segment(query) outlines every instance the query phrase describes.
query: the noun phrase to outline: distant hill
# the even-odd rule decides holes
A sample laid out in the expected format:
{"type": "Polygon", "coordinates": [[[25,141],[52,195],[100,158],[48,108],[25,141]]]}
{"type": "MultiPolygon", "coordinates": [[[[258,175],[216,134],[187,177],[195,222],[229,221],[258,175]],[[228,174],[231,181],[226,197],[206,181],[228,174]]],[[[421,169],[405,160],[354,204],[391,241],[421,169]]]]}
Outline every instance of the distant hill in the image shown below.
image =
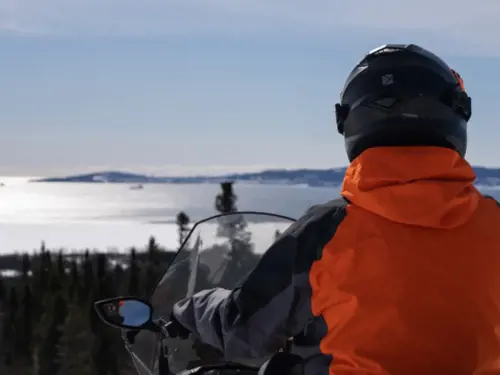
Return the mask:
{"type": "MultiPolygon", "coordinates": [[[[343,179],[346,168],[325,169],[267,170],[251,173],[229,174],[217,176],[163,177],[151,176],[126,172],[114,171],[98,172],[94,173],[55,178],[47,178],[30,181],[33,182],[65,182],[69,183],[73,182],[84,183],[130,183],[134,184],[155,183],[174,183],[185,184],[218,183],[227,180],[239,181],[251,183],[268,184],[279,184],[296,185],[300,184],[310,186],[337,186],[341,184],[343,179]]],[[[474,167],[477,177],[476,184],[484,186],[500,186],[500,168],[496,168],[474,167]]]]}

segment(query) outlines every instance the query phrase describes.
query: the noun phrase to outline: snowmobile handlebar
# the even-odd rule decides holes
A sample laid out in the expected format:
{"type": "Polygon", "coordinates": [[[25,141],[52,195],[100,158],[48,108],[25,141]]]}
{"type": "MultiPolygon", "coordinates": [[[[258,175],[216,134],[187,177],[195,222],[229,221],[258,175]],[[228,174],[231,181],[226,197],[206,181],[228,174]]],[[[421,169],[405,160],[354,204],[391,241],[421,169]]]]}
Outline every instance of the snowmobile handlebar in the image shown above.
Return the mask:
{"type": "Polygon", "coordinates": [[[182,371],[176,375],[304,375],[304,360],[299,355],[283,352],[279,352],[274,355],[260,367],[256,367],[233,363],[224,363],[213,365],[207,365],[188,370],[182,371]]]}

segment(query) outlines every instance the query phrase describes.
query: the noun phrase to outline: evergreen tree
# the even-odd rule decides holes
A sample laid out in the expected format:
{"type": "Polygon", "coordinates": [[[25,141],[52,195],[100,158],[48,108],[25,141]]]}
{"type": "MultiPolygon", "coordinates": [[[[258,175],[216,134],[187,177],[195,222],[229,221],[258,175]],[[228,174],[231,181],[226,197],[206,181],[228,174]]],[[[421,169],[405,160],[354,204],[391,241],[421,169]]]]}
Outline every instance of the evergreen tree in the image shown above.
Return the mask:
{"type": "Polygon", "coordinates": [[[17,338],[19,334],[19,322],[17,318],[18,314],[19,303],[16,287],[10,287],[6,312],[4,316],[2,327],[3,331],[2,350],[4,354],[4,364],[9,367],[13,365],[16,355],[17,338]]]}
{"type": "Polygon", "coordinates": [[[41,327],[42,340],[37,351],[37,362],[39,366],[39,370],[37,375],[52,375],[58,373],[63,357],[64,351],[61,345],[61,341],[68,310],[66,301],[58,294],[52,298],[52,307],[46,311],[46,317],[42,320],[47,324],[45,327],[41,327]]]}
{"type": "Polygon", "coordinates": [[[31,270],[31,263],[30,258],[28,254],[23,254],[22,259],[22,276],[25,281],[27,280],[30,274],[31,270]]]}
{"type": "Polygon", "coordinates": [[[148,261],[156,266],[159,265],[160,252],[160,248],[157,243],[154,237],[150,236],[147,247],[148,261]]]}
{"type": "Polygon", "coordinates": [[[50,275],[52,264],[51,253],[45,249],[44,243],[43,242],[40,254],[39,271],[38,269],[39,279],[39,289],[42,290],[46,289],[49,285],[50,279],[50,275]]]}
{"type": "Polygon", "coordinates": [[[60,343],[62,348],[61,353],[61,361],[59,373],[62,375],[70,374],[81,375],[94,375],[95,371],[93,365],[91,352],[89,349],[93,346],[94,337],[89,326],[89,321],[83,309],[74,302],[68,309],[68,315],[62,333],[60,343]]]}
{"type": "MultiPolygon", "coordinates": [[[[94,300],[122,294],[141,294],[146,286],[153,287],[164,267],[173,257],[173,252],[164,252],[154,239],[150,239],[146,254],[137,254],[133,248],[128,259],[129,267],[122,267],[127,255],[102,253],[93,255],[87,250],[84,255],[59,252],[55,255],[42,244],[40,251],[32,255],[12,256],[2,263],[21,271],[20,276],[7,279],[0,278],[0,374],[23,375],[60,375],[64,374],[77,375],[131,375],[135,373],[117,330],[107,326],[100,321],[93,307],[94,300]]],[[[174,297],[185,289],[189,271],[189,263],[185,262],[186,272],[174,272],[179,282],[171,285],[174,289],[168,295],[174,297]]],[[[205,280],[210,269],[201,267],[197,281],[205,280]]],[[[197,283],[197,289],[204,287],[197,283]]]]}
{"type": "MultiPolygon", "coordinates": [[[[0,310],[0,352],[2,361],[0,363],[0,370],[6,366],[11,365],[12,359],[8,357],[10,353],[9,348],[12,335],[9,331],[10,317],[5,311],[3,306],[0,310]]],[[[5,369],[0,373],[7,373],[5,369]]]]}
{"type": "Polygon", "coordinates": [[[147,296],[151,294],[158,281],[157,275],[160,269],[150,262],[149,261],[143,271],[142,278],[141,276],[142,284],[140,290],[140,296],[147,296]]]}
{"type": "Polygon", "coordinates": [[[105,254],[99,253],[97,256],[97,270],[96,274],[98,282],[102,283],[106,276],[108,266],[107,265],[107,257],[105,254]]]}
{"type": "Polygon", "coordinates": [[[4,280],[0,275],[0,309],[2,306],[2,302],[4,302],[6,298],[6,287],[4,281],[4,280]]]}
{"type": "Polygon", "coordinates": [[[137,264],[137,260],[136,249],[132,248],[130,252],[129,276],[128,293],[130,295],[137,295],[139,292],[139,276],[140,270],[138,265],[137,264]]]}
{"type": "Polygon", "coordinates": [[[56,272],[52,272],[49,276],[50,282],[49,286],[49,290],[51,294],[55,294],[60,292],[64,290],[65,286],[65,280],[55,271],[56,272]]]}
{"type": "Polygon", "coordinates": [[[70,299],[74,299],[73,298],[78,290],[79,282],[79,276],[78,265],[77,263],[74,259],[71,263],[70,270],[70,282],[68,290],[68,292],[70,299]]]}
{"type": "Polygon", "coordinates": [[[233,187],[233,182],[229,181],[220,184],[221,186],[221,192],[216,196],[215,203],[215,207],[218,212],[222,214],[229,214],[231,215],[220,216],[219,221],[218,236],[227,238],[232,243],[236,238],[245,243],[249,243],[251,239],[250,233],[246,231],[247,224],[243,215],[237,213],[238,210],[236,205],[237,197],[234,192],[233,187]]]}
{"type": "Polygon", "coordinates": [[[57,259],[57,272],[59,273],[60,277],[65,277],[66,273],[65,267],[64,256],[63,252],[62,251],[59,251],[57,259]]]}
{"type": "Polygon", "coordinates": [[[187,235],[188,235],[190,230],[188,224],[189,226],[190,219],[187,214],[183,211],[182,211],[177,215],[176,220],[178,228],[179,242],[179,247],[181,247],[185,240],[187,235]]]}
{"type": "Polygon", "coordinates": [[[9,310],[13,315],[17,313],[19,306],[19,301],[16,287],[14,286],[13,285],[10,289],[9,298],[9,310]]]}
{"type": "Polygon", "coordinates": [[[93,296],[94,300],[98,300],[112,297],[116,295],[116,289],[113,283],[113,277],[109,273],[109,265],[107,255],[101,253],[97,255],[97,277],[96,288],[93,296]]]}
{"type": "Polygon", "coordinates": [[[228,246],[227,261],[222,263],[219,271],[215,274],[222,275],[218,285],[224,287],[231,289],[251,271],[257,264],[259,257],[253,253],[253,246],[251,242],[251,234],[247,229],[247,225],[244,215],[237,213],[236,203],[237,197],[233,189],[233,182],[228,181],[221,183],[221,192],[216,196],[215,203],[215,207],[218,212],[231,215],[224,215],[219,218],[218,236],[228,238],[228,246]]]}
{"type": "Polygon", "coordinates": [[[117,295],[121,295],[125,293],[126,292],[126,288],[124,287],[126,274],[121,264],[116,264],[113,270],[112,277],[113,275],[113,284],[115,288],[116,294],[117,295]]]}
{"type": "Polygon", "coordinates": [[[92,261],[91,262],[89,251],[87,250],[84,257],[83,266],[83,280],[82,297],[81,301],[86,301],[93,289],[94,285],[94,275],[92,261]]]}
{"type": "Polygon", "coordinates": [[[20,342],[21,342],[21,350],[28,360],[31,358],[31,354],[33,335],[33,327],[35,307],[35,300],[30,288],[29,285],[25,285],[24,290],[21,309],[22,317],[22,334],[20,342]]]}
{"type": "Polygon", "coordinates": [[[215,203],[215,209],[220,213],[228,213],[237,211],[236,204],[237,197],[234,193],[233,188],[233,181],[227,181],[220,184],[222,192],[216,196],[215,203]]]}

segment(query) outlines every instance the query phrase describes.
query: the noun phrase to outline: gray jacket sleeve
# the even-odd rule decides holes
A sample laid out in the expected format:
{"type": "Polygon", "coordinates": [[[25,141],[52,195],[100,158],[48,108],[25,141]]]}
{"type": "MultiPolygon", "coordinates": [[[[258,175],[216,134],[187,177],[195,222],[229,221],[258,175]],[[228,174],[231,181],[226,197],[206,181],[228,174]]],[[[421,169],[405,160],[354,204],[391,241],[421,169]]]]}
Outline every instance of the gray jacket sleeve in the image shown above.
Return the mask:
{"type": "Polygon", "coordinates": [[[273,353],[290,337],[298,335],[313,317],[310,304],[311,290],[309,283],[309,271],[313,262],[319,258],[323,247],[331,238],[343,216],[343,210],[339,210],[339,202],[313,207],[300,219],[289,227],[268,250],[262,257],[257,266],[240,287],[230,291],[219,288],[202,291],[177,303],[174,307],[173,312],[175,318],[202,341],[221,350],[224,354],[226,360],[261,358],[273,353]]]}

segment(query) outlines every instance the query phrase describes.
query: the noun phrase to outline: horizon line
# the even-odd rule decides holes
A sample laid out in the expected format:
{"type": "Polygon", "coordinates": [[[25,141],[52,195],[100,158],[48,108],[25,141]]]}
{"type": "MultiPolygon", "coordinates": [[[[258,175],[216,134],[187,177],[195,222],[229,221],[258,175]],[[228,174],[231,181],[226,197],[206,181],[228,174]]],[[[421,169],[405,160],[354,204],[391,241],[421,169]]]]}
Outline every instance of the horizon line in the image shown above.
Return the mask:
{"type": "MultiPolygon", "coordinates": [[[[0,174],[0,178],[38,179],[55,178],[66,178],[80,176],[96,175],[110,173],[117,173],[130,174],[149,177],[164,178],[207,177],[224,177],[230,175],[238,175],[259,174],[267,172],[274,172],[313,171],[335,171],[339,172],[348,168],[348,164],[344,166],[322,168],[318,167],[273,167],[256,170],[226,172],[217,174],[218,173],[208,173],[204,174],[200,173],[174,174],[169,174],[141,172],[134,172],[133,169],[116,168],[96,170],[92,172],[80,172],[61,175],[40,174],[36,175],[33,174],[19,175],[0,174]]],[[[500,166],[470,165],[474,169],[500,170],[500,166]]]]}

